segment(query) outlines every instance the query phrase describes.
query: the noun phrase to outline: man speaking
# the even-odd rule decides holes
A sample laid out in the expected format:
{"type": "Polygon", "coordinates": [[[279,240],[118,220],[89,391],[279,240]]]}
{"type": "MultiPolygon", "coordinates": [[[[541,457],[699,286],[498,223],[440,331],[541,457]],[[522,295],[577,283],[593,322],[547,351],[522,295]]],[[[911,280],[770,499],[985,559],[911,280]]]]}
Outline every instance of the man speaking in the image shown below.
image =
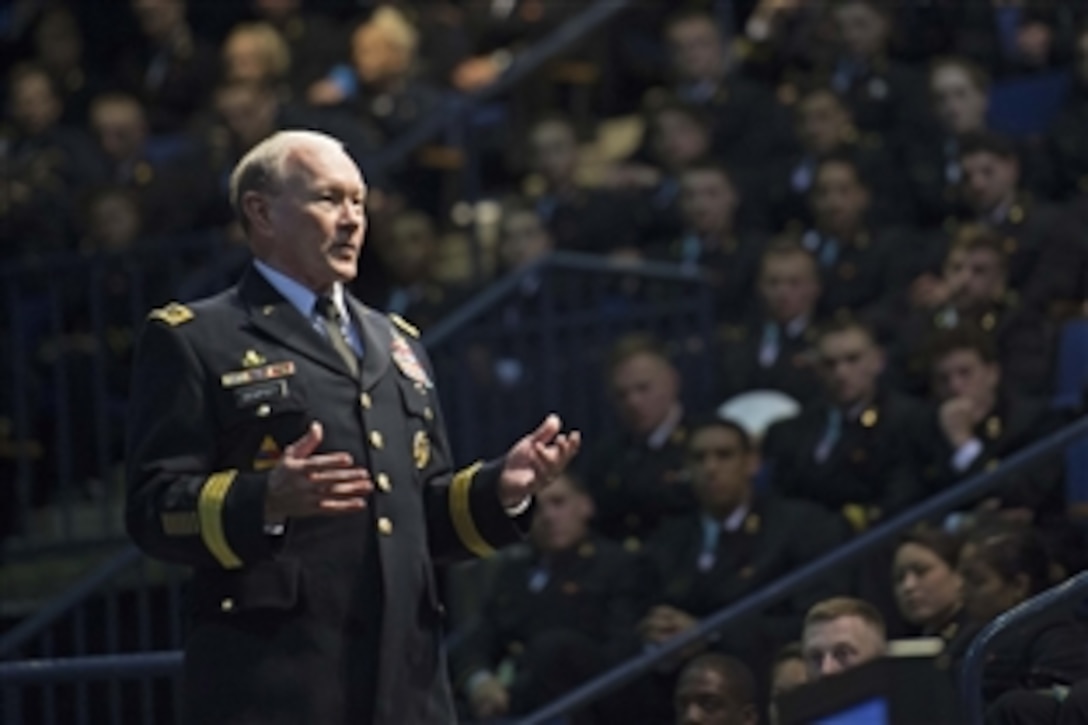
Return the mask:
{"type": "Polygon", "coordinates": [[[231,198],[256,260],[237,285],[220,295],[187,306],[175,303],[151,312],[137,348],[128,433],[127,526],[132,537],[150,556],[194,567],[191,591],[192,624],[186,648],[184,675],[184,720],[194,725],[353,724],[398,725],[454,722],[440,638],[442,613],[432,563],[473,555],[484,556],[519,537],[531,496],[561,472],[580,447],[579,432],[564,433],[554,414],[497,460],[455,472],[429,362],[411,325],[364,307],[342,288],[354,276],[366,229],[365,184],[358,168],[336,139],[309,131],[280,132],[256,146],[240,161],[231,178],[231,198]]]}

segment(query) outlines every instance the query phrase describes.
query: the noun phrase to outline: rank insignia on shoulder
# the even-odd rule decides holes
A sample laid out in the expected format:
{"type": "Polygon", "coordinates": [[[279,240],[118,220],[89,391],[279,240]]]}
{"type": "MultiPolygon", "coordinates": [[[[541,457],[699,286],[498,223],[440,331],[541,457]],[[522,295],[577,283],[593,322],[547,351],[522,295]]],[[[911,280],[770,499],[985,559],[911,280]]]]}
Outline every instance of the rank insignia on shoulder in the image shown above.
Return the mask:
{"type": "Polygon", "coordinates": [[[420,338],[420,330],[396,313],[389,313],[389,317],[394,324],[404,332],[414,338],[420,338]]]}
{"type": "Polygon", "coordinates": [[[295,372],[295,365],[293,361],[284,361],[244,370],[225,373],[221,377],[221,385],[225,388],[229,388],[256,382],[271,380],[292,376],[295,372]]]}
{"type": "Polygon", "coordinates": [[[186,306],[177,302],[172,302],[165,306],[154,309],[148,315],[148,320],[159,320],[172,327],[180,325],[191,320],[195,317],[194,313],[186,306]]]}
{"type": "Polygon", "coordinates": [[[395,335],[391,347],[391,355],[398,369],[408,378],[428,388],[433,387],[432,383],[422,365],[405,339],[399,335],[395,335]]]}
{"type": "Polygon", "coordinates": [[[266,358],[254,350],[251,349],[246,351],[241,361],[244,368],[251,368],[263,365],[267,362],[266,358]]]}

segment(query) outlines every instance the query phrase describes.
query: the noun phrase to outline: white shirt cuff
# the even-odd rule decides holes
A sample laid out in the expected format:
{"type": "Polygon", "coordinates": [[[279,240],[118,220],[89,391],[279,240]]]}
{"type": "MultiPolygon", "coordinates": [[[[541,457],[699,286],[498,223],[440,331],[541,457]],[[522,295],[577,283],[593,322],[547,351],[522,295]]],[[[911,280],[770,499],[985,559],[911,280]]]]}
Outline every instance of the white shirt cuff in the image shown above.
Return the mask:
{"type": "Polygon", "coordinates": [[[527,496],[523,501],[515,506],[505,508],[505,512],[509,517],[514,518],[521,515],[528,509],[532,502],[532,496],[527,496]]]}
{"type": "Polygon", "coordinates": [[[983,452],[983,443],[977,438],[972,438],[956,450],[951,460],[952,466],[957,472],[961,473],[968,469],[973,463],[983,452]]]}
{"type": "Polygon", "coordinates": [[[264,526],[264,533],[271,536],[282,536],[285,532],[285,523],[266,523],[264,526]]]}

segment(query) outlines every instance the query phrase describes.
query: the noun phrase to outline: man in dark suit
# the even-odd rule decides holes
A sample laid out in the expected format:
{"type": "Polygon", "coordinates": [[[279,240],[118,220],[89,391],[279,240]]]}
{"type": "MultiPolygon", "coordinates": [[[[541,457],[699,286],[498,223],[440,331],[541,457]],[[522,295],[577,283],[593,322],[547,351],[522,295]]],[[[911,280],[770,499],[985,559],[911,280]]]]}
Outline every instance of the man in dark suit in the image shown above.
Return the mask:
{"type": "Polygon", "coordinates": [[[763,456],[770,467],[772,487],[782,495],[807,500],[841,514],[859,531],[883,517],[898,512],[922,496],[913,469],[911,441],[924,413],[921,405],[878,384],[886,360],[871,331],[858,321],[844,320],[829,324],[821,330],[815,345],[825,383],[826,399],[807,406],[798,417],[776,423],[770,428],[763,444],[763,456]]]}
{"type": "Polygon", "coordinates": [[[431,562],[470,554],[483,555],[518,538],[518,525],[532,494],[564,468],[579,446],[579,434],[563,434],[554,415],[497,461],[455,473],[429,364],[410,324],[375,313],[344,293],[343,285],[354,277],[366,225],[363,205],[367,189],[358,169],[335,138],[297,131],[277,134],[250,150],[232,175],[231,196],[257,261],[238,285],[219,296],[186,306],[175,303],[153,311],[138,343],[129,421],[127,527],[134,540],[153,557],[193,566],[192,595],[193,621],[186,650],[186,723],[448,723],[453,718],[440,643],[442,611],[431,562]]]}
{"type": "MultiPolygon", "coordinates": [[[[539,495],[533,517],[532,546],[510,548],[500,563],[488,597],[461,647],[451,653],[456,679],[462,685],[475,718],[486,718],[532,711],[637,650],[636,622],[641,613],[634,557],[617,544],[595,535],[588,525],[593,512],[592,500],[576,480],[565,476],[539,495]]],[[[626,698],[576,714],[574,722],[615,722],[607,718],[626,698]]]]}
{"type": "MultiPolygon", "coordinates": [[[[688,445],[689,460],[700,510],[665,524],[646,546],[648,592],[653,592],[653,606],[639,627],[647,646],[659,645],[697,625],[699,619],[743,598],[826,553],[844,540],[845,527],[837,518],[806,502],[789,500],[755,491],[753,481],[759,459],[746,432],[734,422],[711,418],[693,426],[688,445]]],[[[824,597],[840,593],[846,582],[831,576],[747,622],[723,632],[715,647],[740,657],[757,672],[768,672],[774,651],[796,636],[807,608],[824,597]]]]}

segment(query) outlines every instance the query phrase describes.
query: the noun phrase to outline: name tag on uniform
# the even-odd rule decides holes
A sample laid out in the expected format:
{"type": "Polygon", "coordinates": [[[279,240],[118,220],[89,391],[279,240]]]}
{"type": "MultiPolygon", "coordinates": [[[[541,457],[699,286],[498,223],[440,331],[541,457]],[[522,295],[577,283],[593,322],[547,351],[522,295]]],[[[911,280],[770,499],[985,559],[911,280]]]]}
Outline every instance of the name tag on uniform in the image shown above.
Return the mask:
{"type": "Polygon", "coordinates": [[[221,377],[222,387],[229,388],[247,385],[252,383],[278,379],[292,376],[295,372],[295,365],[293,361],[285,361],[254,368],[225,373],[221,377]]]}
{"type": "Polygon", "coordinates": [[[235,402],[238,407],[250,407],[255,405],[285,398],[288,392],[287,380],[276,380],[262,383],[248,385],[234,391],[235,402]]]}

